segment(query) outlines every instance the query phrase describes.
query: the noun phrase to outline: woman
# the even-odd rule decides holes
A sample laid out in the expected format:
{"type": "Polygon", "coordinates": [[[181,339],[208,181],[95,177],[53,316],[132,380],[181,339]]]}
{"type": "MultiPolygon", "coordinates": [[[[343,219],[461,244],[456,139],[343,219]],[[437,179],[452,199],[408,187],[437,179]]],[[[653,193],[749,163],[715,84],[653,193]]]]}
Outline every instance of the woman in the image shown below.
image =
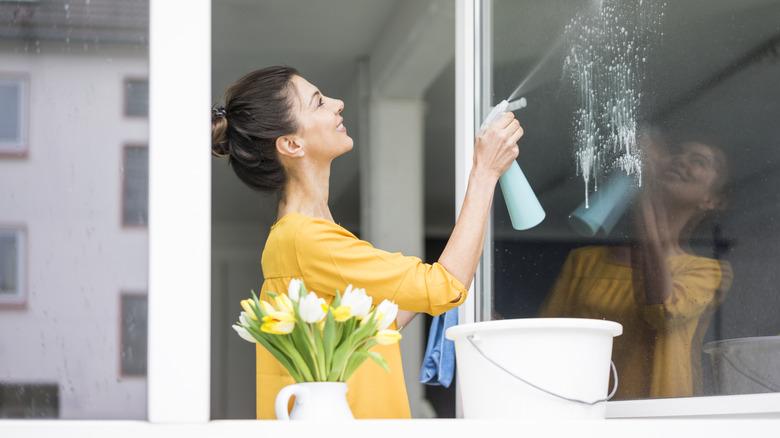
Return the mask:
{"type": "MultiPolygon", "coordinates": [[[[302,278],[308,288],[322,294],[333,294],[351,284],[366,289],[376,302],[386,299],[394,300],[405,313],[398,321],[401,326],[416,312],[439,314],[464,302],[480,256],[494,190],[499,177],[518,155],[517,142],[524,132],[511,113],[506,113],[476,138],[473,165],[464,202],[451,237],[437,263],[428,266],[418,259],[376,249],[334,222],[328,204],[328,188],[332,160],[353,149],[353,142],[343,124],[343,102],[325,95],[291,67],[271,67],[248,73],[226,91],[225,106],[216,108],[212,118],[213,152],[226,157],[239,178],[253,189],[279,192],[278,219],[271,228],[262,257],[263,283],[261,297],[270,292],[285,292],[290,278],[302,278]]],[[[410,414],[398,345],[375,348],[386,358],[390,368],[389,374],[371,362],[364,364],[348,382],[348,399],[355,418],[409,418],[410,414]]],[[[286,371],[265,349],[257,347],[257,418],[274,418],[273,401],[279,389],[294,382],[286,371]]]]}
{"type": "MultiPolygon", "coordinates": [[[[694,254],[687,245],[693,229],[709,214],[724,208],[728,168],[723,151],[701,142],[686,142],[672,155],[656,155],[645,169],[645,188],[637,203],[633,216],[634,243],[624,246],[579,248],[570,253],[556,283],[541,312],[542,316],[555,316],[606,319],[620,322],[624,327],[623,335],[615,339],[613,357],[621,377],[617,399],[691,396],[700,393],[700,347],[712,312],[722,300],[731,282],[731,273],[727,263],[694,254]]],[[[646,149],[657,151],[657,145],[646,149]]]]}

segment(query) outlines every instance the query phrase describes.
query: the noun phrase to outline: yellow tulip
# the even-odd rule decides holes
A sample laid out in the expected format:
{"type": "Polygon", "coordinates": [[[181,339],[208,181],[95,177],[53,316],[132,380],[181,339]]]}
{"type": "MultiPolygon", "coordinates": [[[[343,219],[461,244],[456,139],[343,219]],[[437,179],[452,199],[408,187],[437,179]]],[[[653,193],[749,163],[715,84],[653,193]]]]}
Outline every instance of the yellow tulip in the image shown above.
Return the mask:
{"type": "Polygon", "coordinates": [[[274,302],[277,308],[281,311],[290,313],[294,313],[294,307],[292,302],[288,296],[284,294],[280,294],[275,297],[274,302]]]}
{"type": "Polygon", "coordinates": [[[278,311],[273,312],[268,314],[262,318],[262,322],[266,323],[269,322],[290,322],[294,323],[295,319],[294,315],[290,313],[278,311]]]}
{"type": "Polygon", "coordinates": [[[338,322],[343,322],[349,319],[352,315],[351,308],[348,306],[340,306],[336,308],[332,308],[334,319],[338,322]]]}
{"type": "Polygon", "coordinates": [[[262,300],[261,302],[260,300],[260,305],[262,312],[262,313],[266,315],[271,314],[277,311],[269,302],[262,300]]]}
{"type": "Polygon", "coordinates": [[[254,320],[258,319],[253,310],[251,304],[251,300],[247,299],[240,301],[241,306],[244,310],[248,316],[254,320]]]}
{"type": "Polygon", "coordinates": [[[402,336],[397,330],[384,329],[378,332],[374,339],[381,345],[391,345],[396,343],[401,340],[402,336]]]}
{"type": "Polygon", "coordinates": [[[286,334],[291,333],[295,325],[295,318],[294,313],[278,310],[265,301],[261,301],[261,305],[265,314],[262,319],[261,331],[273,334],[286,334]]]}
{"type": "Polygon", "coordinates": [[[341,305],[350,307],[352,315],[362,320],[367,317],[372,306],[372,298],[366,294],[365,289],[356,288],[352,288],[352,285],[349,285],[342,298],[341,305]]]}
{"type": "Polygon", "coordinates": [[[271,320],[273,321],[265,322],[261,325],[261,331],[272,334],[277,335],[282,335],[291,333],[293,331],[295,323],[293,322],[282,322],[271,320]]]}

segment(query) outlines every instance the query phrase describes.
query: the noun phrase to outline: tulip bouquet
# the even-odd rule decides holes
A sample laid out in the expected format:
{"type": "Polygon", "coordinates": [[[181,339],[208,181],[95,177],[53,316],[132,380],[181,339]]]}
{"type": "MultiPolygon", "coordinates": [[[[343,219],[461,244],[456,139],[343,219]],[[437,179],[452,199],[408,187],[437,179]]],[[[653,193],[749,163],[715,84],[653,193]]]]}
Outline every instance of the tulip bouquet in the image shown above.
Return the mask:
{"type": "Polygon", "coordinates": [[[252,297],[241,302],[243,310],[233,328],[245,341],[261,344],[287,369],[296,382],[345,382],[365,360],[371,359],[387,371],[388,366],[380,354],[369,350],[376,345],[390,345],[401,340],[401,333],[389,328],[397,316],[398,306],[387,299],[374,308],[372,299],[364,290],[348,285],[343,295],[338,292],[330,304],[313,292],[307,292],[302,280],[292,279],[287,294],[268,293],[270,300],[260,300],[253,291],[252,297]]]}

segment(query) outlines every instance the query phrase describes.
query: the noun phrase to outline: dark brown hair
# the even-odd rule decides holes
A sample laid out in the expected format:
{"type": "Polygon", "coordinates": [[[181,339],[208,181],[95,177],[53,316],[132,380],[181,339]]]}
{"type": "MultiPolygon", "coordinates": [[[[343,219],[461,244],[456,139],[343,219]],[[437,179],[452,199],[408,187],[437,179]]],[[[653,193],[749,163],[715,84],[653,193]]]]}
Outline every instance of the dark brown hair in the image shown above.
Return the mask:
{"type": "Polygon", "coordinates": [[[278,138],[296,131],[297,127],[292,108],[294,96],[292,77],[300,74],[295,68],[284,66],[273,66],[250,72],[228,88],[225,94],[225,105],[215,107],[212,111],[212,155],[228,158],[228,162],[239,178],[251,188],[262,191],[278,191],[284,186],[286,175],[277,154],[275,143],[278,138]]]}

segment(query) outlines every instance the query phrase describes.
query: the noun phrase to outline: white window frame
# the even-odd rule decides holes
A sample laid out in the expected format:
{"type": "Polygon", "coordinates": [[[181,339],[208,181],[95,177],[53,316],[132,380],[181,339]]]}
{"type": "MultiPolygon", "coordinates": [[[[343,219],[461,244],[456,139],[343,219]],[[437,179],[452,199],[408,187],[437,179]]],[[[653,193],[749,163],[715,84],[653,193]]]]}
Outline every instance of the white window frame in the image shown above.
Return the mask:
{"type": "MultiPolygon", "coordinates": [[[[463,199],[472,161],[473,138],[480,123],[479,116],[485,114],[491,104],[484,96],[489,96],[490,66],[490,44],[486,44],[482,37],[492,31],[492,25],[482,17],[491,17],[492,0],[459,0],[457,4],[457,28],[458,42],[456,60],[456,194],[456,205],[460,205],[463,199]]],[[[695,397],[607,402],[607,418],[696,417],[702,416],[739,417],[759,415],[780,416],[780,393],[695,397]]],[[[492,264],[492,235],[488,232],[482,258],[474,283],[474,299],[468,299],[462,308],[461,323],[490,319],[489,305],[492,294],[491,276],[492,264]]]]}
{"type": "Polygon", "coordinates": [[[27,302],[27,285],[28,253],[27,230],[24,225],[4,224],[0,223],[0,231],[13,233],[16,237],[17,243],[17,267],[16,271],[17,281],[17,290],[12,294],[0,294],[0,312],[4,310],[12,310],[25,309],[27,302]]]}
{"type": "MultiPolygon", "coordinates": [[[[89,420],[85,421],[0,420],[0,437],[19,437],[55,435],[63,438],[87,436],[145,437],[182,436],[194,437],[253,435],[259,433],[292,436],[323,435],[322,423],[262,421],[209,421],[210,391],[210,248],[211,170],[209,123],[211,98],[211,0],[150,0],[150,125],[149,308],[148,421],[89,420]],[[182,311],[186,312],[187,331],[183,333],[180,322],[182,311]]],[[[648,437],[666,434],[698,433],[710,437],[731,437],[738,433],[755,436],[779,426],[777,420],[751,421],[555,421],[514,422],[508,421],[392,421],[374,420],[355,422],[338,430],[345,437],[367,435],[395,436],[412,431],[417,435],[463,435],[516,433],[519,427],[529,436],[568,435],[610,437],[648,437]]],[[[476,111],[475,101],[474,48],[478,0],[457,0],[457,88],[456,131],[457,200],[463,199],[470,166],[476,111]]],[[[463,312],[464,322],[474,322],[473,294],[463,312]]]]}
{"type": "Polygon", "coordinates": [[[0,158],[5,157],[26,157],[28,153],[29,99],[29,78],[27,74],[7,73],[0,73],[0,84],[10,84],[19,86],[20,97],[18,106],[19,118],[17,129],[19,133],[19,137],[12,141],[0,141],[0,158]]]}
{"type": "Polygon", "coordinates": [[[211,86],[211,0],[150,0],[150,70],[149,214],[149,271],[148,420],[153,423],[207,423],[210,419],[211,200],[211,134],[210,130],[211,86]],[[187,314],[186,332],[176,321],[183,311],[187,314]]]}

